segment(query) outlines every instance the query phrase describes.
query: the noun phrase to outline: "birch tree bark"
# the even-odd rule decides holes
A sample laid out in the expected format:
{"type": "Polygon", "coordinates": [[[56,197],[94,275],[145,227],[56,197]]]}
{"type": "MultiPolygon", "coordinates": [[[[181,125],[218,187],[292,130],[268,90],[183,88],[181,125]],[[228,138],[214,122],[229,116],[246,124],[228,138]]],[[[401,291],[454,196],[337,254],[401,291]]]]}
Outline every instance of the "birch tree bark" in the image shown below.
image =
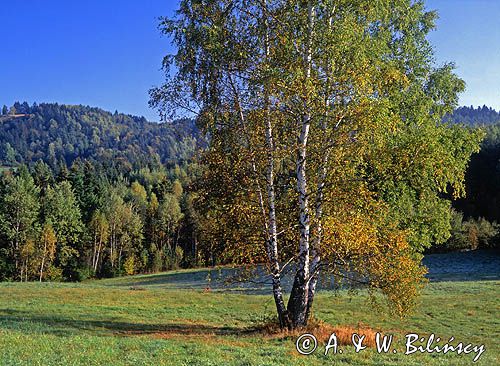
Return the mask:
{"type": "MultiPolygon", "coordinates": [[[[298,261],[298,267],[295,277],[288,305],[288,310],[294,327],[302,326],[307,324],[307,308],[310,273],[310,219],[307,176],[307,148],[311,119],[307,97],[304,101],[304,114],[302,118],[300,134],[298,140],[298,149],[296,163],[297,188],[299,205],[299,232],[300,230],[298,261]]],[[[312,58],[312,46],[314,29],[315,13],[315,8],[311,1],[308,4],[308,25],[307,44],[304,55],[305,75],[305,85],[311,76],[312,58]]]]}
{"type": "MultiPolygon", "coordinates": [[[[332,139],[328,137],[328,124],[331,113],[331,101],[333,92],[332,87],[332,59],[327,57],[325,69],[326,83],[325,102],[325,115],[322,119],[320,131],[323,135],[322,144],[324,152],[321,159],[318,167],[315,206],[315,220],[316,226],[311,245],[311,253],[310,276],[308,287],[308,294],[306,314],[306,319],[310,318],[313,303],[320,271],[321,259],[321,249],[323,230],[323,211],[324,191],[327,178],[327,168],[332,148],[332,139]]],[[[337,6],[333,6],[328,17],[328,31],[332,31],[333,23],[333,17],[337,6]]],[[[335,125],[338,127],[340,121],[335,125]]]]}
{"type": "MultiPolygon", "coordinates": [[[[275,147],[273,133],[273,127],[271,117],[271,106],[269,86],[269,81],[266,80],[263,85],[264,103],[265,137],[267,158],[266,181],[268,209],[268,241],[266,247],[271,271],[273,294],[279,321],[281,328],[291,328],[291,325],[288,311],[285,306],[281,281],[281,272],[279,260],[277,227],[276,208],[276,197],[274,181],[275,177],[274,156],[275,147]]],[[[264,63],[265,67],[269,67],[270,48],[270,33],[268,16],[267,0],[262,0],[262,15],[264,26],[264,63]]]]}

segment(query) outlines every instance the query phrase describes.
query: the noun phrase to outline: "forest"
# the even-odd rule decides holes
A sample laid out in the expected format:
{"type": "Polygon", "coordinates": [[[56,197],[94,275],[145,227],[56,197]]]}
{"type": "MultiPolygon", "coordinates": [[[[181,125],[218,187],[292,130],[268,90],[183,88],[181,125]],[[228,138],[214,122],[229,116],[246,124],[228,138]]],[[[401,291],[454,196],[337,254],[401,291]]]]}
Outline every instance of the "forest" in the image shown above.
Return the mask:
{"type": "Polygon", "coordinates": [[[196,264],[196,218],[192,203],[192,194],[184,190],[196,176],[199,169],[194,159],[195,150],[204,144],[192,121],[184,120],[169,124],[148,123],[144,118],[108,113],[96,108],[50,104],[31,105],[17,103],[10,108],[5,107],[0,126],[3,172],[0,183],[1,271],[2,280],[62,280],[75,281],[87,278],[158,271],[196,264]]]}
{"type": "MultiPolygon", "coordinates": [[[[240,258],[233,244],[244,240],[230,226],[245,228],[245,223],[238,221],[239,214],[226,218],[221,210],[230,198],[220,184],[206,185],[201,184],[212,162],[201,154],[207,143],[193,121],[186,119],[167,124],[151,123],[142,118],[103,111],[95,107],[16,103],[10,108],[4,107],[0,129],[2,175],[0,182],[0,224],[2,229],[0,240],[0,272],[2,280],[77,281],[92,277],[109,277],[142,273],[152,273],[175,268],[236,262],[246,263],[250,258],[240,258]],[[205,219],[210,213],[220,216],[216,222],[205,219]],[[213,202],[218,202],[221,208],[213,207],[213,202]]],[[[495,247],[498,242],[500,167],[500,124],[495,122],[499,114],[488,108],[469,109],[464,107],[445,117],[445,123],[460,124],[485,129],[486,135],[480,152],[473,155],[466,176],[467,196],[454,202],[450,220],[451,236],[441,244],[434,243],[427,251],[443,251],[495,247]],[[486,110],[492,119],[484,119],[486,110]]]]}
{"type": "Polygon", "coordinates": [[[446,122],[459,123],[463,124],[467,126],[486,126],[499,123],[500,121],[500,112],[498,112],[492,108],[485,105],[476,108],[473,106],[468,107],[466,106],[459,107],[453,111],[453,113],[446,115],[442,120],[446,122]]]}
{"type": "Polygon", "coordinates": [[[167,124],[163,124],[149,122],[143,117],[107,112],[100,109],[86,106],[74,106],[43,103],[30,105],[17,102],[9,108],[4,105],[0,119],[0,161],[7,166],[14,166],[19,163],[34,163],[39,160],[45,161],[54,170],[61,161],[70,166],[76,158],[87,160],[113,164],[120,170],[129,170],[148,165],[158,167],[162,164],[174,164],[180,161],[188,161],[202,140],[193,121],[186,119],[167,124]]]}

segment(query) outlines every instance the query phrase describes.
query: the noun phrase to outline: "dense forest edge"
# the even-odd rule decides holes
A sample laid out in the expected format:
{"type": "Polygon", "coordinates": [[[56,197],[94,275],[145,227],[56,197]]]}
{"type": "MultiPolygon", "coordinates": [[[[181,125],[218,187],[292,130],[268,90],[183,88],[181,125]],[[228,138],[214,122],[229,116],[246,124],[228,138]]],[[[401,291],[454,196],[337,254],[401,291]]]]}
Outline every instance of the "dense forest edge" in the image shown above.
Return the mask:
{"type": "MultiPolygon", "coordinates": [[[[234,239],[208,226],[213,225],[206,216],[210,203],[203,199],[207,189],[200,188],[205,168],[202,153],[207,141],[192,119],[183,119],[168,123],[149,123],[145,118],[110,112],[86,106],[71,106],[45,103],[32,105],[16,102],[12,107],[2,107],[0,122],[0,280],[77,281],[93,277],[101,278],[140,273],[152,273],[182,267],[192,267],[229,263],[230,259],[221,256],[220,244],[234,239]]],[[[460,124],[467,128],[479,128],[487,132],[480,152],[472,156],[466,175],[466,197],[453,203],[450,226],[450,238],[444,243],[426,249],[431,252],[497,247],[499,242],[500,200],[500,113],[488,107],[459,107],[453,114],[445,116],[443,123],[460,124]]]]}

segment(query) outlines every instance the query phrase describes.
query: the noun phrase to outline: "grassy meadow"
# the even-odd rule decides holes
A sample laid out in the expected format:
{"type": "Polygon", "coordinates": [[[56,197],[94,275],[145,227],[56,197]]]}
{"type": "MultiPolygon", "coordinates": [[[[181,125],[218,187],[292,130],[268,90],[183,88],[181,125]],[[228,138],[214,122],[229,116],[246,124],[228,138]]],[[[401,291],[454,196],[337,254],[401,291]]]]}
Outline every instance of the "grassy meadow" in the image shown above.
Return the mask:
{"type": "Polygon", "coordinates": [[[200,288],[182,289],[172,287],[187,276],[203,278],[206,272],[190,270],[156,275],[131,277],[74,284],[50,283],[0,283],[0,365],[324,365],[472,365],[473,354],[423,354],[403,355],[404,335],[410,332],[422,335],[433,333],[445,339],[454,336],[457,342],[485,344],[486,349],[477,364],[488,365],[498,364],[499,348],[499,281],[437,282],[428,284],[414,314],[405,320],[397,319],[370,306],[363,293],[321,291],[317,298],[315,318],[333,326],[369,327],[373,330],[394,334],[399,354],[377,354],[373,348],[356,353],[352,346],[341,347],[344,353],[324,356],[321,342],[317,351],[311,356],[300,355],[295,349],[296,335],[278,335],[264,332],[258,328],[274,312],[271,296],[244,292],[226,291],[222,289],[207,291],[200,288]]]}

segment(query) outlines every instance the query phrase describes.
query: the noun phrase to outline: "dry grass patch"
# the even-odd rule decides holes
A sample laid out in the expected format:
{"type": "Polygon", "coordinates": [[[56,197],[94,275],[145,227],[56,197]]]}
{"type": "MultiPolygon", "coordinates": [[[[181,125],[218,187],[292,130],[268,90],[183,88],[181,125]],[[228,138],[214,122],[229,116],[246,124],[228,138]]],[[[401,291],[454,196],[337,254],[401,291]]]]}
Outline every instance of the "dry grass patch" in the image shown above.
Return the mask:
{"type": "Polygon", "coordinates": [[[309,321],[309,323],[306,327],[290,331],[281,329],[278,324],[274,320],[263,323],[260,328],[264,335],[273,338],[291,338],[295,339],[305,333],[313,334],[319,342],[327,343],[331,335],[335,332],[339,346],[340,345],[352,345],[352,335],[355,333],[361,336],[365,336],[363,344],[369,347],[375,347],[376,343],[375,339],[377,331],[359,322],[357,326],[347,325],[340,325],[334,326],[319,320],[314,319],[309,321]]]}

